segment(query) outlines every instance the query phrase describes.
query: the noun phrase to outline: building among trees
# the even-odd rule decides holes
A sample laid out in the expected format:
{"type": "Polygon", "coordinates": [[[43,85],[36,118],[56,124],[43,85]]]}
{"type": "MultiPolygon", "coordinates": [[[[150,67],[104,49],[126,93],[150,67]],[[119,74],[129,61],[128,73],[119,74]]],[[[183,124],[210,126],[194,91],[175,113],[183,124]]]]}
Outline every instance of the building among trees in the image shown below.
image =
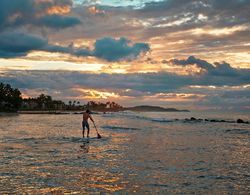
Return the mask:
{"type": "Polygon", "coordinates": [[[59,100],[53,100],[52,97],[47,95],[42,94],[35,98],[31,98],[23,99],[22,105],[21,109],[24,110],[64,110],[66,109],[66,105],[63,101],[59,100]]]}
{"type": "Polygon", "coordinates": [[[32,98],[24,98],[24,100],[21,96],[21,92],[17,89],[12,88],[9,84],[0,83],[0,112],[15,112],[19,110],[26,111],[47,111],[70,110],[75,110],[82,111],[86,109],[89,109],[95,111],[104,111],[102,112],[111,111],[120,111],[124,109],[122,106],[114,102],[109,101],[105,103],[100,102],[90,101],[85,105],[81,105],[79,101],[73,100],[75,101],[69,101],[67,105],[63,101],[59,100],[53,100],[51,96],[43,94],[39,95],[38,97],[32,98]]]}

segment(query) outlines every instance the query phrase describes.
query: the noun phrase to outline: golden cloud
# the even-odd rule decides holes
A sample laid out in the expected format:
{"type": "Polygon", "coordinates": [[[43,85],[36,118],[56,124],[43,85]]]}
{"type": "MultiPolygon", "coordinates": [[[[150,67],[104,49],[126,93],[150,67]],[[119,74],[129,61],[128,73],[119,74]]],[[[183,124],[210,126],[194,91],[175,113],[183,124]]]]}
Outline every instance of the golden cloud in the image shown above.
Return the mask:
{"type": "Polygon", "coordinates": [[[47,9],[46,12],[47,14],[51,15],[55,14],[59,15],[63,15],[67,14],[71,11],[71,7],[67,5],[63,6],[53,6],[47,9]]]}
{"type": "Polygon", "coordinates": [[[98,9],[96,6],[92,6],[88,8],[89,13],[93,14],[94,15],[101,14],[105,14],[105,11],[103,10],[98,9]]]}

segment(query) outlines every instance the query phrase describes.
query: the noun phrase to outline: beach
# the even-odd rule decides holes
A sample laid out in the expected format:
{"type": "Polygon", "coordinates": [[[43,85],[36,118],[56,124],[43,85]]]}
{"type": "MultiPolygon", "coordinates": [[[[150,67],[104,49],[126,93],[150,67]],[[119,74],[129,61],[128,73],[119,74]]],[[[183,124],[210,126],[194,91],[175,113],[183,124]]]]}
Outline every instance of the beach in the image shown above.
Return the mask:
{"type": "MultiPolygon", "coordinates": [[[[87,193],[95,194],[104,193],[154,193],[177,193],[218,194],[239,193],[246,194],[250,191],[249,178],[249,124],[200,122],[184,120],[191,116],[197,117],[202,115],[193,113],[149,113],[119,112],[93,115],[102,139],[96,139],[96,133],[92,124],[91,128],[90,139],[81,139],[81,115],[22,114],[10,116],[0,117],[0,135],[1,139],[0,146],[0,194],[13,193],[18,194],[23,193],[38,194],[55,193],[59,194],[68,193],[82,194],[87,193]]],[[[227,118],[220,115],[215,118],[231,120],[236,118],[227,118]]],[[[240,115],[245,120],[249,120],[248,115],[240,115]]],[[[214,115],[204,116],[208,118],[214,115]]]]}

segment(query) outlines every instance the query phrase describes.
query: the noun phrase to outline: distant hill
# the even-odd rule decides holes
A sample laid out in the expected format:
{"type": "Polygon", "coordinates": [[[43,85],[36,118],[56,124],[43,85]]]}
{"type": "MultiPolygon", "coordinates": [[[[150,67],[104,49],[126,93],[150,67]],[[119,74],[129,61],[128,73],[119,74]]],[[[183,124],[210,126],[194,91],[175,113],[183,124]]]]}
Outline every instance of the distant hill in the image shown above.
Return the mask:
{"type": "Polygon", "coordinates": [[[142,106],[129,107],[125,109],[128,110],[133,111],[148,112],[191,112],[188,110],[179,110],[175,108],[164,108],[159,106],[155,106],[141,105],[142,106]]]}

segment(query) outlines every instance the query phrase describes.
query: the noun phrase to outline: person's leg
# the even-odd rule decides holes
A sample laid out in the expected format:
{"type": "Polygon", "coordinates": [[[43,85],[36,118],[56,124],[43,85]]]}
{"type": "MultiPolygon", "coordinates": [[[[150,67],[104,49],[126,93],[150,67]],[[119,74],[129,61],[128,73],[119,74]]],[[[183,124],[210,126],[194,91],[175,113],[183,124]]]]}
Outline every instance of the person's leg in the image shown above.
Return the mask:
{"type": "Polygon", "coordinates": [[[87,131],[87,137],[89,137],[89,132],[90,130],[89,125],[90,124],[86,123],[87,131]]]}
{"type": "Polygon", "coordinates": [[[85,124],[86,123],[82,122],[82,129],[83,127],[82,133],[84,139],[85,129],[85,124]]]}

